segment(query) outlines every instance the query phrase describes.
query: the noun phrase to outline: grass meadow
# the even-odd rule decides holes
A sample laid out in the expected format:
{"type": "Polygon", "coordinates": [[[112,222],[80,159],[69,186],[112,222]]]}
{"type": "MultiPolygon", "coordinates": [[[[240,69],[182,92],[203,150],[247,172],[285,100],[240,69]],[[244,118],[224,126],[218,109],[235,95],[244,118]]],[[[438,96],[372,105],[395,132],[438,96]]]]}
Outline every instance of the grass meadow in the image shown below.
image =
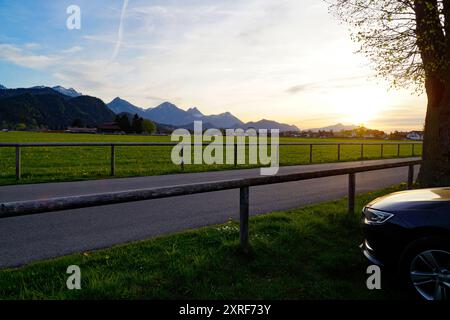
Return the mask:
{"type": "MultiPolygon", "coordinates": [[[[22,148],[22,178],[20,183],[34,183],[109,178],[110,174],[110,147],[39,147],[37,148],[22,148]]],[[[145,147],[125,147],[116,147],[116,177],[123,177],[157,175],[185,172],[199,172],[204,171],[234,169],[234,165],[186,165],[183,172],[179,166],[172,163],[170,158],[171,146],[145,147]]],[[[170,142],[170,137],[165,136],[109,135],[24,132],[0,132],[0,143],[65,142],[170,142]]],[[[15,184],[15,151],[14,147],[0,148],[0,185],[15,184]]],[[[309,164],[309,146],[280,146],[280,165],[286,165],[309,164]]],[[[313,163],[337,162],[337,146],[323,146],[314,146],[313,157],[313,163]]],[[[387,143],[383,140],[308,139],[294,138],[280,138],[281,143],[299,142],[306,143],[342,142],[369,143],[387,143]]],[[[343,145],[341,149],[341,161],[360,160],[360,145],[343,145]]],[[[364,159],[375,159],[380,158],[380,146],[365,145],[364,150],[364,159]]],[[[390,158],[397,157],[397,145],[384,145],[384,158],[390,158]]],[[[411,144],[401,145],[400,154],[401,158],[411,156],[412,152],[411,144]]],[[[414,154],[421,155],[422,145],[416,145],[414,154]]],[[[249,168],[257,165],[239,165],[239,168],[249,168]]],[[[405,141],[388,141],[403,143],[405,141]]]]}

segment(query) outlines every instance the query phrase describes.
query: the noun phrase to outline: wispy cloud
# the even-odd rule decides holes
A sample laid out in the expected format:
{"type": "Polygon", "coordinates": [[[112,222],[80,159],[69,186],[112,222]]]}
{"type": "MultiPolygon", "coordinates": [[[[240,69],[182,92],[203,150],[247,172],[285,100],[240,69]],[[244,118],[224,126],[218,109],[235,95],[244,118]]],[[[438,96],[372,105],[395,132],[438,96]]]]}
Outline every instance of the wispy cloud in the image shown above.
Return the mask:
{"type": "Polygon", "coordinates": [[[83,51],[83,47],[79,46],[74,46],[69,48],[61,51],[63,52],[61,53],[68,54],[78,53],[82,51],[83,51]]]}
{"type": "Polygon", "coordinates": [[[123,31],[125,18],[129,0],[124,0],[120,18],[119,28],[118,29],[117,40],[113,53],[111,57],[111,61],[115,60],[119,52],[123,39],[123,31]]]}
{"type": "Polygon", "coordinates": [[[369,79],[369,75],[359,75],[355,76],[348,76],[339,78],[329,79],[325,79],[320,81],[314,82],[304,83],[292,86],[285,91],[290,94],[296,94],[302,92],[308,91],[309,92],[313,90],[322,89],[327,89],[334,88],[332,89],[341,88],[356,88],[365,85],[369,79]]]}

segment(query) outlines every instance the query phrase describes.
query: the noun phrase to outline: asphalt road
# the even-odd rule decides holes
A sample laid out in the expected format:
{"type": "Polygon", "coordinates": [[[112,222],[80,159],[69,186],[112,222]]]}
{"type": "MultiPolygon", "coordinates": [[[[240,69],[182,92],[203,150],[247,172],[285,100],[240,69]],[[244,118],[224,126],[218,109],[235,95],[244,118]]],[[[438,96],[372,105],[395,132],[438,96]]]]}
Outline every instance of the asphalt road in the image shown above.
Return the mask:
{"type": "MultiPolygon", "coordinates": [[[[213,224],[223,223],[231,218],[238,220],[239,190],[230,190],[218,192],[97,207],[10,218],[0,220],[0,268],[18,266],[34,261],[85,251],[108,247],[114,245],[213,224]]],[[[56,197],[174,185],[190,183],[259,176],[259,169],[240,170],[144,177],[56,183],[8,186],[0,187],[0,202],[41,199],[56,197]]],[[[250,211],[252,215],[293,208],[308,204],[337,199],[347,195],[347,176],[333,177],[250,188],[250,211]]],[[[362,193],[407,181],[407,167],[356,174],[357,193],[362,193]]],[[[405,161],[401,160],[380,160],[284,167],[280,169],[280,173],[302,172],[386,162],[405,161]]]]}

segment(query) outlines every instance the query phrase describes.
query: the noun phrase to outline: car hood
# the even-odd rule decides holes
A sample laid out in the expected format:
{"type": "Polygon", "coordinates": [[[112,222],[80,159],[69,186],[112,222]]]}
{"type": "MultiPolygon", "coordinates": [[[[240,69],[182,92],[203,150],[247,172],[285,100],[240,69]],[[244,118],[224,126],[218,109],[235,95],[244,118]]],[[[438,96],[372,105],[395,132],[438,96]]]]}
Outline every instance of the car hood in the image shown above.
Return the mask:
{"type": "Polygon", "coordinates": [[[422,189],[397,192],[375,199],[366,206],[376,209],[389,212],[407,211],[414,210],[425,210],[429,211],[438,210],[446,210],[450,213],[450,187],[444,188],[422,189]]]}

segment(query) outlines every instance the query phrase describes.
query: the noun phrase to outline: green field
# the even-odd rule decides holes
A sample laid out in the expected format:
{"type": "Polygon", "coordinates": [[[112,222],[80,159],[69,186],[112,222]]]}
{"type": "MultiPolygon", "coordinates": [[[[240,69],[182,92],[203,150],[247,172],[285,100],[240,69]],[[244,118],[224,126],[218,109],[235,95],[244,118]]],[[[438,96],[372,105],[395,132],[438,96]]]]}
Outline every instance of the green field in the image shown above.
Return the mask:
{"type": "MultiPolygon", "coordinates": [[[[239,249],[239,224],[233,221],[223,224],[92,252],[86,252],[32,264],[18,269],[0,270],[0,299],[393,299],[406,298],[388,273],[382,271],[382,290],[368,290],[366,286],[366,269],[368,264],[357,246],[362,240],[359,223],[359,214],[348,215],[345,199],[250,218],[250,235],[251,251],[245,256],[239,249]],[[67,275],[66,270],[69,265],[78,265],[81,270],[81,290],[68,290],[66,286],[67,275]]],[[[405,187],[400,186],[358,196],[356,209],[359,213],[363,205],[379,196],[405,187]]]]}
{"type": "MultiPolygon", "coordinates": [[[[22,179],[20,183],[30,183],[107,178],[110,173],[110,147],[41,147],[37,148],[22,148],[22,179]]],[[[172,163],[170,157],[171,147],[156,147],[116,147],[116,176],[121,177],[155,175],[183,172],[180,168],[172,163]]],[[[20,132],[0,132],[0,143],[61,142],[169,142],[171,137],[163,136],[104,135],[20,132]]],[[[15,184],[15,148],[0,148],[0,185],[15,184]]],[[[280,146],[280,165],[309,164],[309,146],[280,146]]],[[[314,146],[313,157],[313,163],[337,162],[337,146],[314,146]]],[[[348,142],[383,143],[387,141],[364,140],[281,138],[281,142],[303,142],[307,143],[324,142],[348,142]]],[[[341,146],[341,161],[359,160],[360,156],[360,146],[341,146]]],[[[186,165],[184,172],[194,172],[214,170],[234,169],[233,165],[186,165]]],[[[364,146],[364,159],[375,159],[380,157],[380,146],[364,146]]],[[[384,150],[384,158],[397,157],[397,145],[385,145],[384,150]]],[[[411,144],[401,146],[400,154],[402,158],[411,156],[412,150],[411,144]]],[[[420,156],[422,147],[418,144],[415,148],[415,154],[420,156]]],[[[255,165],[240,165],[239,168],[249,168],[255,165]]]]}

